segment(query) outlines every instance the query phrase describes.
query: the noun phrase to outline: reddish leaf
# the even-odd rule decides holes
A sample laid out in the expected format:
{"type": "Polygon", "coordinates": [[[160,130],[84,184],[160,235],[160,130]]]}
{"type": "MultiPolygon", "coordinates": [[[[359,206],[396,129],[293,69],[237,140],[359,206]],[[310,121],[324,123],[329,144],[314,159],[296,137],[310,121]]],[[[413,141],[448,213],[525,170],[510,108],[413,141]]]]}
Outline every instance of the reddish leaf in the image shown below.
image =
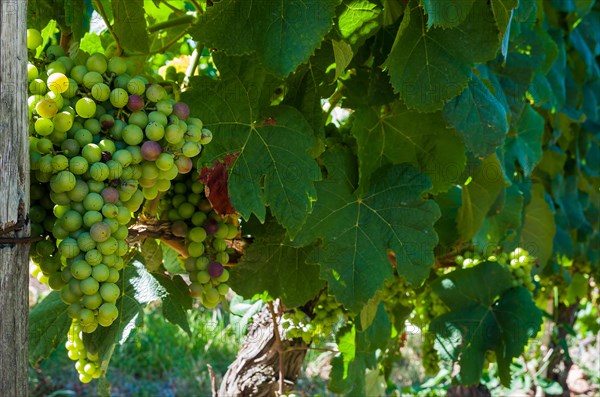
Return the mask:
{"type": "Polygon", "coordinates": [[[237,154],[226,155],[222,162],[220,161],[215,161],[211,167],[202,166],[198,180],[205,184],[205,194],[207,198],[216,212],[221,215],[226,215],[235,214],[236,212],[231,203],[228,190],[228,174],[227,167],[231,165],[237,156],[237,154]]]}

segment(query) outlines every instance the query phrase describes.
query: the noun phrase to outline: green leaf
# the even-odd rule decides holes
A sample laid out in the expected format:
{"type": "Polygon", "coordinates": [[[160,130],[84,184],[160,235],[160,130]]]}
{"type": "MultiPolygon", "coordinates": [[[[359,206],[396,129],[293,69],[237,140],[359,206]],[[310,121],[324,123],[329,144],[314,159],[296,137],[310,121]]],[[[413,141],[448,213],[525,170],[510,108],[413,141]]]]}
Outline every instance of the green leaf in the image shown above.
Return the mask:
{"type": "Polygon", "coordinates": [[[537,164],[541,161],[543,153],[542,146],[545,122],[544,118],[529,105],[527,105],[516,124],[517,133],[514,137],[510,137],[505,144],[505,152],[506,150],[505,162],[508,174],[512,175],[514,168],[514,162],[518,161],[523,170],[524,177],[530,177],[537,164]]]}
{"type": "Polygon", "coordinates": [[[154,272],[158,270],[163,263],[163,251],[156,239],[150,238],[146,238],[142,244],[140,248],[141,254],[144,260],[143,262],[146,267],[150,272],[154,272]]]}
{"type": "Polygon", "coordinates": [[[433,181],[433,193],[447,190],[461,176],[466,162],[465,149],[461,140],[454,131],[447,127],[439,112],[424,117],[415,111],[409,110],[399,102],[395,102],[391,107],[386,107],[383,112],[376,108],[360,108],[354,113],[353,118],[352,134],[356,137],[358,148],[360,184],[364,189],[375,170],[384,165],[408,162],[415,164],[433,181]]]}
{"type": "Polygon", "coordinates": [[[322,239],[323,246],[314,250],[309,261],[321,264],[321,277],[328,281],[330,290],[345,307],[357,314],[378,289],[383,288],[384,280],[392,278],[393,270],[388,259],[387,250],[393,250],[396,255],[398,273],[413,284],[418,284],[426,277],[433,262],[433,249],[438,241],[433,225],[440,215],[439,207],[432,201],[421,199],[422,194],[431,188],[431,183],[426,176],[407,164],[385,167],[372,175],[370,189],[363,194],[358,194],[356,164],[348,153],[341,149],[332,149],[324,153],[324,160],[329,177],[316,185],[319,199],[295,243],[305,245],[317,239],[322,239]]]}
{"type": "MultiPolygon", "coordinates": [[[[519,5],[519,0],[491,0],[491,4],[493,13],[500,33],[500,37],[504,40],[505,34],[507,37],[510,33],[510,27],[511,21],[513,14],[513,10],[519,5]]],[[[506,52],[502,55],[506,56],[506,52]]],[[[508,42],[507,38],[506,40],[507,44],[508,42]]]]}
{"type": "Polygon", "coordinates": [[[187,311],[192,309],[193,300],[190,295],[188,286],[181,276],[177,275],[170,277],[163,274],[151,273],[164,289],[166,294],[161,297],[162,303],[162,312],[164,317],[170,322],[177,325],[191,337],[192,335],[187,316],[187,311]]]}
{"type": "Polygon", "coordinates": [[[112,0],[112,9],[114,17],[113,29],[120,42],[121,46],[127,50],[145,53],[149,51],[148,34],[146,27],[146,21],[144,11],[144,0],[112,0]]]}
{"type": "Polygon", "coordinates": [[[509,270],[498,263],[485,262],[472,268],[457,270],[436,280],[432,285],[433,290],[452,311],[434,319],[429,326],[430,331],[436,332],[438,344],[460,364],[459,382],[466,385],[478,383],[482,372],[485,355],[488,350],[496,352],[501,382],[505,386],[510,386],[510,366],[512,359],[520,355],[529,339],[536,335],[541,325],[541,312],[535,305],[529,291],[521,287],[511,289],[511,276],[509,270]]]}
{"type": "MultiPolygon", "coordinates": [[[[77,41],[81,39],[85,33],[84,28],[84,23],[86,18],[90,19],[84,11],[84,0],[69,0],[64,2],[64,6],[65,26],[63,26],[63,29],[69,31],[72,36],[72,40],[77,41]],[[69,29],[64,29],[65,27],[69,29]]],[[[88,23],[88,29],[89,27],[89,21],[88,23]]]]}
{"type": "Polygon", "coordinates": [[[239,295],[236,294],[231,300],[229,304],[230,320],[233,329],[241,335],[245,335],[249,324],[256,313],[257,314],[263,307],[263,301],[259,299],[257,300],[245,300],[239,295]]]}
{"type": "Polygon", "coordinates": [[[92,54],[97,52],[104,53],[104,49],[101,42],[100,36],[95,33],[91,33],[87,32],[81,40],[80,42],[79,49],[88,53],[88,54],[92,54]]]}
{"type": "Polygon", "coordinates": [[[292,245],[289,241],[284,229],[273,220],[268,220],[264,227],[265,231],[256,237],[252,244],[248,246],[239,264],[231,269],[229,284],[234,291],[248,298],[266,291],[273,297],[280,297],[288,308],[302,305],[314,297],[325,283],[319,277],[319,266],[314,264],[306,264],[307,257],[312,248],[311,246],[299,248],[292,245]],[[290,285],[301,285],[303,288],[289,288],[290,285]]]}
{"type": "Polygon", "coordinates": [[[131,264],[127,265],[123,271],[120,288],[123,292],[121,297],[117,300],[116,304],[119,311],[119,317],[108,327],[99,327],[92,333],[83,335],[83,340],[88,351],[98,354],[101,362],[105,363],[110,357],[114,344],[124,342],[134,328],[142,324],[144,307],[149,303],[157,300],[165,296],[165,290],[159,283],[145,268],[143,264],[134,260],[131,264]]]}
{"type": "Polygon", "coordinates": [[[467,17],[470,12],[475,0],[423,0],[423,7],[428,17],[427,24],[428,28],[435,26],[446,28],[458,27],[467,17]]]}
{"type": "Polygon", "coordinates": [[[379,29],[381,21],[380,20],[381,9],[378,5],[366,0],[345,0],[341,6],[342,10],[339,14],[337,24],[341,37],[347,40],[350,44],[354,45],[361,42],[375,33],[379,29]]]}
{"type": "Polygon", "coordinates": [[[333,358],[331,378],[329,385],[330,390],[346,396],[354,396],[361,397],[365,395],[365,373],[367,369],[375,367],[374,352],[378,349],[382,349],[386,346],[391,334],[391,324],[382,303],[380,303],[372,323],[369,327],[360,332],[355,325],[345,333],[341,333],[338,342],[338,349],[342,355],[333,358]]]}
{"type": "Polygon", "coordinates": [[[467,87],[460,95],[449,102],[444,108],[444,117],[463,137],[468,148],[476,155],[485,157],[493,153],[497,147],[501,146],[509,129],[506,110],[480,79],[472,73],[472,78],[467,87]]]}
{"type": "Polygon", "coordinates": [[[462,92],[470,78],[472,64],[485,62],[494,58],[498,47],[498,37],[492,14],[485,1],[477,1],[473,6],[470,14],[458,27],[450,29],[435,28],[427,29],[426,17],[421,7],[413,0],[407,7],[393,47],[385,63],[394,88],[409,108],[414,108],[420,111],[429,112],[441,109],[445,102],[462,92]],[[469,45],[456,45],[456,43],[469,43],[469,45]]]}
{"type": "Polygon", "coordinates": [[[293,73],[288,77],[286,86],[287,90],[282,104],[293,106],[300,110],[311,126],[318,138],[324,139],[325,135],[323,119],[324,115],[321,102],[321,99],[331,96],[335,89],[335,85],[329,83],[334,80],[334,71],[328,71],[329,66],[335,62],[333,47],[326,42],[324,42],[321,48],[316,51],[307,64],[303,64],[293,73]]]}
{"type": "Polygon", "coordinates": [[[531,255],[536,257],[540,266],[544,267],[552,255],[553,241],[556,230],[554,218],[552,211],[544,197],[544,186],[538,182],[532,185],[531,194],[531,200],[525,209],[525,215],[523,227],[521,231],[521,244],[531,255]]]}
{"type": "Polygon", "coordinates": [[[47,358],[64,340],[71,324],[71,319],[67,313],[68,306],[61,299],[59,291],[53,291],[40,302],[33,307],[29,314],[29,320],[28,339],[29,343],[28,352],[28,358],[31,365],[34,365],[42,359],[47,358]]]}
{"type": "Polygon", "coordinates": [[[330,29],[339,0],[290,0],[282,2],[273,2],[237,0],[222,0],[209,7],[190,32],[193,38],[209,47],[219,49],[230,55],[241,55],[255,52],[266,69],[278,76],[286,76],[307,60],[320,44],[324,36],[330,29]]]}
{"type": "Polygon", "coordinates": [[[342,40],[338,41],[332,39],[332,44],[335,58],[336,66],[336,72],[335,79],[337,80],[344,72],[346,68],[350,63],[352,59],[353,55],[352,47],[346,42],[342,40]]]}
{"type": "Polygon", "coordinates": [[[179,253],[164,243],[160,243],[159,245],[162,251],[162,263],[164,267],[169,273],[176,274],[181,274],[186,273],[184,266],[180,258],[179,253]]]}
{"type": "Polygon", "coordinates": [[[458,213],[458,230],[464,241],[468,241],[473,237],[480,227],[486,215],[491,207],[494,203],[499,193],[505,184],[502,169],[495,154],[483,160],[472,174],[472,178],[469,183],[462,187],[462,205],[458,213]]]}
{"type": "Polygon", "coordinates": [[[312,207],[311,200],[317,197],[314,182],[320,179],[320,169],[308,152],[316,143],[312,129],[299,111],[294,108],[282,105],[265,109],[258,114],[258,101],[262,88],[260,79],[263,72],[254,64],[243,64],[242,58],[219,64],[222,80],[218,82],[203,78],[194,79],[193,89],[188,91],[182,97],[213,133],[215,139],[206,147],[201,161],[210,163],[229,154],[238,155],[230,166],[229,191],[232,205],[247,220],[253,212],[262,222],[266,218],[266,205],[292,237],[299,231],[312,207]]]}

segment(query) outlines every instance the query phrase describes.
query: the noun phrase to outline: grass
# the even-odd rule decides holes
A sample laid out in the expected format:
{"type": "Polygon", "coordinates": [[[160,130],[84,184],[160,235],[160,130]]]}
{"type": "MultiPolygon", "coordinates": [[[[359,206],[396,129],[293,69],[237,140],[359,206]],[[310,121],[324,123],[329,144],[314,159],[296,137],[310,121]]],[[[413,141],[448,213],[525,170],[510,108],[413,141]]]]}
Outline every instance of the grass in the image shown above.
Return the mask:
{"type": "MultiPolygon", "coordinates": [[[[241,339],[241,335],[235,335],[227,324],[227,317],[222,315],[220,311],[211,312],[199,309],[190,314],[188,318],[192,332],[192,339],[180,329],[165,320],[157,307],[147,310],[144,325],[134,331],[128,340],[115,348],[107,376],[112,386],[113,396],[166,397],[170,396],[193,397],[211,395],[210,379],[208,373],[207,364],[211,365],[217,374],[223,374],[236,355],[241,339]]],[[[96,396],[96,389],[93,383],[86,385],[80,384],[72,361],[67,358],[65,349],[62,344],[49,358],[41,362],[38,367],[30,369],[30,394],[35,397],[76,395],[81,396],[96,396]]]]}

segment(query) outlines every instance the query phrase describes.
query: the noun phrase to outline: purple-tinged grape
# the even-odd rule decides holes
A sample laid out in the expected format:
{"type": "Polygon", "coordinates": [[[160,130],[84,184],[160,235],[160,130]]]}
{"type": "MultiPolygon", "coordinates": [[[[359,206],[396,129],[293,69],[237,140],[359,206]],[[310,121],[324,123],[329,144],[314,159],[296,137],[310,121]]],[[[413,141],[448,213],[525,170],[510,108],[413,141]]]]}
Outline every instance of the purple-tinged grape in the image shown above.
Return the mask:
{"type": "Polygon", "coordinates": [[[103,222],[99,222],[92,225],[90,229],[90,234],[93,240],[100,243],[106,241],[110,237],[111,233],[110,226],[103,222]]]}
{"type": "Polygon", "coordinates": [[[117,189],[113,187],[107,187],[102,190],[101,194],[103,198],[105,203],[109,203],[114,204],[118,202],[119,198],[119,193],[117,189]]]}
{"type": "Polygon", "coordinates": [[[171,226],[171,231],[174,236],[179,237],[186,237],[188,229],[186,222],[181,220],[180,220],[173,222],[171,226]]]}
{"type": "Polygon", "coordinates": [[[224,268],[222,264],[218,262],[210,262],[207,268],[207,271],[210,276],[210,277],[215,279],[220,277],[223,273],[224,272],[224,268]]]}
{"type": "Polygon", "coordinates": [[[189,106],[185,103],[181,102],[177,102],[173,107],[173,114],[177,116],[180,119],[187,120],[189,116],[190,112],[189,106]]]}
{"type": "Polygon", "coordinates": [[[153,161],[159,158],[162,152],[162,147],[157,142],[153,141],[147,141],[142,144],[141,149],[141,153],[143,158],[148,161],[153,161]]]}
{"type": "Polygon", "coordinates": [[[218,228],[219,228],[219,224],[216,220],[209,218],[204,222],[203,226],[207,233],[207,234],[211,235],[217,232],[218,228]]]}
{"type": "Polygon", "coordinates": [[[101,161],[105,163],[106,162],[110,161],[112,158],[112,154],[108,151],[103,151],[101,155],[101,161]]]}
{"type": "Polygon", "coordinates": [[[130,95],[128,99],[127,106],[129,110],[134,112],[143,109],[144,105],[144,101],[143,100],[140,96],[136,95],[130,95]]]}
{"type": "Polygon", "coordinates": [[[193,167],[193,163],[191,159],[187,157],[183,156],[179,156],[175,161],[175,164],[180,174],[185,174],[189,173],[192,169],[193,167]]]}
{"type": "Polygon", "coordinates": [[[108,114],[103,114],[105,115],[100,116],[99,120],[101,124],[102,129],[107,130],[113,127],[115,123],[114,117],[108,114]]]}

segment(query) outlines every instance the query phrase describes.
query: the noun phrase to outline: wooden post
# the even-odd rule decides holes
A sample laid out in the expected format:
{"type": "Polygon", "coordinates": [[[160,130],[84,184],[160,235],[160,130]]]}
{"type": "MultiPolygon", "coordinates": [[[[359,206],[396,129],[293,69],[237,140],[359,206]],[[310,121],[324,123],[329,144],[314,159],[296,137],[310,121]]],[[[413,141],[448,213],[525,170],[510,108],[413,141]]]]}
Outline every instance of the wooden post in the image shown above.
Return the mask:
{"type": "Polygon", "coordinates": [[[29,235],[29,227],[27,217],[29,206],[29,180],[28,125],[27,96],[26,0],[0,0],[0,236],[3,242],[0,246],[0,389],[2,396],[28,396],[28,364],[27,359],[28,327],[28,244],[6,242],[6,239],[18,239],[29,235]]]}

